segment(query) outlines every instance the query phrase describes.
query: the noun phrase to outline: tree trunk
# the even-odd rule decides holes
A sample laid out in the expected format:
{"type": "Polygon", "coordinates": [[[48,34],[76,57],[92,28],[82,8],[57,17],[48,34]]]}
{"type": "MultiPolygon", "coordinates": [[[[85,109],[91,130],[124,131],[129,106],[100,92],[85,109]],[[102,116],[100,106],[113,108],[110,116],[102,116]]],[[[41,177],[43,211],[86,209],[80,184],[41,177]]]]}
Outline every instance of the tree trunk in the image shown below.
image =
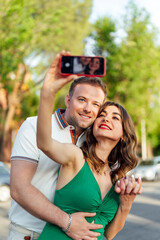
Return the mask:
{"type": "Polygon", "coordinates": [[[5,162],[10,162],[11,151],[12,147],[12,131],[10,128],[7,134],[6,132],[6,134],[2,140],[1,148],[0,153],[0,161],[5,162]]]}
{"type": "Polygon", "coordinates": [[[148,140],[147,148],[147,152],[148,158],[152,158],[153,156],[153,149],[149,141],[148,140]]]}
{"type": "Polygon", "coordinates": [[[4,127],[2,131],[1,137],[0,152],[0,160],[5,162],[9,162],[10,160],[11,151],[12,147],[12,128],[11,124],[14,118],[16,107],[19,105],[20,101],[18,94],[24,81],[25,77],[25,67],[21,64],[19,64],[17,71],[14,87],[12,93],[10,97],[8,97],[9,101],[8,102],[8,110],[5,122],[4,127]]]}

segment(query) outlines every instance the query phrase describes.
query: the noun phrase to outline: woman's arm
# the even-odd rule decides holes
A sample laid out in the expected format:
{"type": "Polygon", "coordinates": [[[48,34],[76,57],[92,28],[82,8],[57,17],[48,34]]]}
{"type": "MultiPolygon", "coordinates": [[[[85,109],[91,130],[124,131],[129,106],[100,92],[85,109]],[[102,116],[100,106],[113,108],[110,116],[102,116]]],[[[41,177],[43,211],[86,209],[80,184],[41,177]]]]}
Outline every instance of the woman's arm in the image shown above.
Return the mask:
{"type": "Polygon", "coordinates": [[[108,240],[110,240],[114,238],[118,232],[120,232],[123,228],[125,224],[126,219],[130,211],[131,207],[136,195],[124,195],[126,204],[120,204],[120,205],[114,218],[106,227],[105,229],[105,233],[104,234],[107,239],[108,240]]]}
{"type": "Polygon", "coordinates": [[[130,211],[134,200],[137,194],[140,194],[142,191],[142,184],[141,179],[138,179],[138,181],[135,181],[135,178],[133,177],[128,180],[129,179],[121,179],[121,181],[118,181],[115,186],[115,191],[118,193],[120,193],[120,204],[116,214],[113,220],[106,226],[104,235],[108,239],[106,240],[110,240],[114,238],[118,232],[120,232],[123,228],[125,224],[126,219],[130,211]]]}
{"type": "Polygon", "coordinates": [[[41,91],[40,102],[37,124],[37,142],[38,148],[39,148],[49,157],[55,161],[63,165],[67,164],[72,161],[73,161],[78,151],[78,154],[82,154],[82,151],[77,147],[72,144],[62,143],[59,142],[51,138],[51,121],[54,102],[56,93],[57,93],[60,88],[67,83],[72,80],[73,80],[73,76],[66,77],[56,76],[60,73],[56,73],[54,79],[53,76],[53,72],[55,72],[55,66],[57,66],[60,56],[57,56],[54,61],[50,68],[44,81],[44,83],[41,91]]]}

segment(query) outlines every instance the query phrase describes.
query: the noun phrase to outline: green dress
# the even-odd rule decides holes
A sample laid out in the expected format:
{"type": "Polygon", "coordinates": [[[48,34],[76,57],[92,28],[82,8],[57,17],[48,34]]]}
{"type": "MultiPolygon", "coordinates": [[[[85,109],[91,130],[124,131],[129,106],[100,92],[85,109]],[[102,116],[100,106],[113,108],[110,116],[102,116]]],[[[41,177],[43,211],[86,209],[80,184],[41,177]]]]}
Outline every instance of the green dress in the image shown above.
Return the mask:
{"type": "MultiPolygon", "coordinates": [[[[54,204],[60,208],[64,211],[68,213],[81,212],[96,212],[96,216],[86,218],[87,221],[91,223],[94,220],[96,224],[103,224],[103,229],[94,230],[101,233],[97,240],[102,240],[105,226],[113,219],[117,211],[120,202],[119,195],[114,190],[114,184],[110,189],[102,201],[101,191],[98,184],[86,160],[84,165],[74,178],[68,183],[63,187],[55,192],[54,204]]],[[[46,223],[46,224],[41,234],[37,240],[66,240],[71,238],[66,235],[59,227],[50,223],[46,223]]]]}

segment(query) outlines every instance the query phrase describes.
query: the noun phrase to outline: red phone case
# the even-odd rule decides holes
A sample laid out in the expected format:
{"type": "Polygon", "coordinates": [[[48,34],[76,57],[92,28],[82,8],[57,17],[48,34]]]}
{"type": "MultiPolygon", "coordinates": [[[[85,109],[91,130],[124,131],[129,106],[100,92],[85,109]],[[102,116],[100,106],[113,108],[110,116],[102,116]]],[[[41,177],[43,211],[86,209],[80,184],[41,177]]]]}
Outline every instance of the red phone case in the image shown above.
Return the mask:
{"type": "Polygon", "coordinates": [[[104,57],[100,56],[93,56],[95,57],[91,56],[82,56],[76,55],[78,56],[74,55],[74,56],[72,55],[70,56],[66,56],[69,57],[75,57],[84,58],[82,57],[87,58],[85,57],[89,58],[93,58],[91,59],[96,58],[103,58],[103,74],[99,75],[100,74],[90,74],[86,73],[88,74],[84,73],[65,73],[61,72],[62,64],[62,56],[60,59],[59,70],[61,75],[65,76],[74,75],[72,74],[79,76],[84,76],[95,77],[93,76],[98,77],[104,77],[106,74],[106,59],[104,57]]]}

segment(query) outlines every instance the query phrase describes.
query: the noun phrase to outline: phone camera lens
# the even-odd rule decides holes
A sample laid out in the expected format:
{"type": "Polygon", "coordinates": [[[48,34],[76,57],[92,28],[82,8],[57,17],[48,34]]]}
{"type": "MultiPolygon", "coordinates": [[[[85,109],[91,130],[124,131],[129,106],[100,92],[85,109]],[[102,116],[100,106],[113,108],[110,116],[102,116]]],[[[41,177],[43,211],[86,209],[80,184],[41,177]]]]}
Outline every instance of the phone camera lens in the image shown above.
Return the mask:
{"type": "Polygon", "coordinates": [[[70,63],[66,62],[68,63],[65,63],[65,67],[70,67],[70,63]]]}

